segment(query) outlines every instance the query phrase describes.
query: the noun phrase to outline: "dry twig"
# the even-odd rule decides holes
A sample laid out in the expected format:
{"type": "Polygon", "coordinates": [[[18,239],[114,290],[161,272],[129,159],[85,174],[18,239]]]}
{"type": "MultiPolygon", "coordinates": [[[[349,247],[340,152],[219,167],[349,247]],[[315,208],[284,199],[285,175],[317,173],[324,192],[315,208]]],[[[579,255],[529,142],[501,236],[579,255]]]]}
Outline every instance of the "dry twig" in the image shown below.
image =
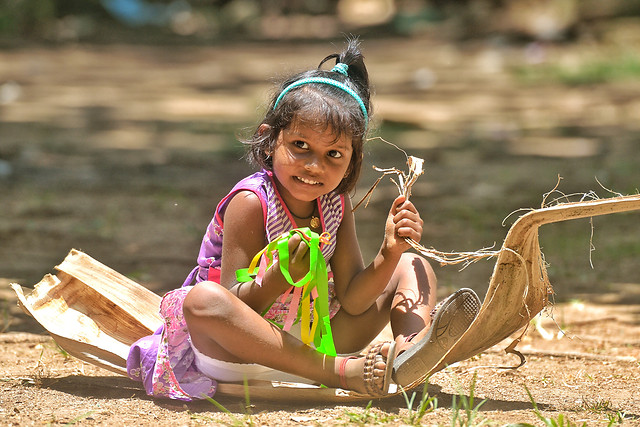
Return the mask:
{"type": "MultiPolygon", "coordinates": [[[[395,175],[397,180],[390,179],[396,186],[400,194],[405,196],[406,200],[410,199],[412,187],[417,180],[424,172],[424,160],[414,156],[407,156],[408,174],[396,168],[390,168],[384,169],[374,166],[375,171],[382,172],[382,176],[378,178],[362,199],[357,203],[353,210],[354,211],[367,199],[366,207],[373,191],[385,176],[395,175]]],[[[418,252],[424,256],[437,262],[443,265],[450,265],[464,263],[464,267],[479,260],[489,258],[498,255],[499,251],[493,251],[491,247],[481,249],[477,251],[469,252],[445,252],[439,251],[433,248],[426,248],[418,242],[406,237],[406,241],[418,252]]]]}

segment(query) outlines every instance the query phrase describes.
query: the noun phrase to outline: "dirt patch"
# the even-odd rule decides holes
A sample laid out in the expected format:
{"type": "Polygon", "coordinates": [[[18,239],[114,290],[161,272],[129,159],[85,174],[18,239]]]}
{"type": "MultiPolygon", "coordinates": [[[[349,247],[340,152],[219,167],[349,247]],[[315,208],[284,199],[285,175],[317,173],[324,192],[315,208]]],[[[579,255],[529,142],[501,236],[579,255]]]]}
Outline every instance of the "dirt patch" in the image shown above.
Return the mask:
{"type": "MultiPolygon", "coordinates": [[[[541,416],[556,419],[567,416],[572,422],[606,426],[610,420],[631,425],[640,422],[639,360],[640,356],[640,309],[636,306],[579,304],[560,304],[553,309],[553,318],[544,316],[541,326],[547,340],[533,327],[519,347],[528,362],[517,370],[496,368],[518,364],[518,359],[501,352],[507,343],[498,345],[470,360],[460,363],[434,375],[428,388],[429,395],[437,399],[437,407],[423,416],[421,422],[428,425],[450,425],[455,412],[463,419],[468,416],[462,403],[473,398],[470,409],[480,407],[475,416],[477,422],[484,418],[496,425],[519,422],[541,425],[526,390],[531,393],[541,416]]],[[[7,425],[62,424],[78,422],[83,425],[191,425],[213,424],[236,425],[244,423],[258,425],[338,425],[354,423],[401,425],[411,424],[417,407],[415,402],[411,413],[403,396],[374,401],[369,409],[366,401],[339,405],[317,402],[295,403],[250,400],[249,408],[241,398],[216,397],[231,414],[226,414],[207,401],[184,404],[182,402],[149,399],[139,384],[91,365],[66,356],[49,337],[27,333],[0,333],[0,423],[7,425]]],[[[21,315],[11,308],[11,315],[21,320],[21,315]]],[[[421,390],[417,390],[416,403],[421,398],[421,390]]]]}

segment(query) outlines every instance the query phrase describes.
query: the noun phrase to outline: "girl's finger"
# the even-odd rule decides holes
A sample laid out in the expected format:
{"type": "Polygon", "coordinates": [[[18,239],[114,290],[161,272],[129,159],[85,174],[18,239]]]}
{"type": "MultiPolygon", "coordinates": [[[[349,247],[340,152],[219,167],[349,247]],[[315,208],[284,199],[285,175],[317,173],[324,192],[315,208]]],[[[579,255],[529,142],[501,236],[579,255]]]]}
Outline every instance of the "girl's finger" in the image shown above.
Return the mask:
{"type": "Polygon", "coordinates": [[[413,229],[420,232],[422,231],[423,224],[421,220],[417,221],[411,219],[405,218],[402,219],[396,223],[396,229],[405,228],[410,229],[408,228],[413,229]]]}
{"type": "Polygon", "coordinates": [[[422,229],[417,229],[410,227],[402,227],[397,229],[397,234],[399,237],[406,238],[410,238],[417,241],[420,241],[422,234],[422,229]]]}
{"type": "Polygon", "coordinates": [[[298,233],[293,233],[291,237],[289,239],[288,244],[289,254],[293,254],[296,249],[301,242],[302,238],[301,237],[298,233]]]}
{"type": "Polygon", "coordinates": [[[405,201],[396,207],[398,212],[405,211],[409,211],[414,213],[418,213],[418,211],[414,204],[410,201],[405,201]]]}
{"type": "MultiPolygon", "coordinates": [[[[302,261],[308,252],[308,245],[302,239],[298,239],[298,243],[292,250],[291,246],[289,248],[290,250],[290,259],[294,262],[298,262],[302,261]]],[[[290,241],[290,245],[291,245],[291,239],[290,241]]]]}
{"type": "Polygon", "coordinates": [[[394,215],[398,213],[401,207],[405,201],[405,196],[401,195],[396,198],[392,204],[391,209],[392,214],[394,215]]]}
{"type": "Polygon", "coordinates": [[[396,230],[400,233],[400,230],[410,230],[414,230],[418,233],[421,234],[423,230],[423,222],[419,216],[412,218],[408,217],[400,218],[396,223],[396,230]]]}
{"type": "Polygon", "coordinates": [[[423,221],[417,211],[415,212],[407,210],[403,210],[399,212],[393,218],[395,223],[399,223],[401,221],[406,219],[407,220],[415,222],[420,224],[421,226],[423,223],[423,221]]]}

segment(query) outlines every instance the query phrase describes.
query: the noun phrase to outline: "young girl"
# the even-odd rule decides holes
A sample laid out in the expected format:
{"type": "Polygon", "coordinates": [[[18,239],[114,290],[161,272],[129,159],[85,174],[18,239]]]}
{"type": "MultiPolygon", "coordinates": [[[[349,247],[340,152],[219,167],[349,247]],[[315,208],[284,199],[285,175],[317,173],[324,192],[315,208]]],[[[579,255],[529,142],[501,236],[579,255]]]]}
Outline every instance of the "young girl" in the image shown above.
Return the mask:
{"type": "MultiPolygon", "coordinates": [[[[371,264],[365,266],[360,251],[349,192],[354,189],[361,168],[363,145],[371,113],[369,78],[357,41],[350,40],[344,52],[326,57],[317,69],[298,74],[283,82],[270,104],[268,112],[248,144],[250,158],[263,169],[239,182],[217,207],[202,244],[196,269],[183,287],[164,296],[160,309],[167,323],[156,335],[142,339],[132,347],[128,363],[130,377],[144,381],[148,394],[187,400],[214,394],[217,381],[229,382],[256,379],[307,381],[378,396],[387,393],[391,375],[399,385],[410,385],[437,362],[471,323],[480,304],[471,290],[459,290],[432,315],[436,294],[436,277],[426,259],[405,252],[410,247],[405,238],[420,240],[424,223],[414,205],[402,196],[395,198],[388,213],[381,247],[371,264]],[[235,271],[247,267],[263,246],[290,230],[303,227],[328,237],[320,249],[332,274],[328,289],[330,325],[337,356],[323,354],[300,340],[300,330],[282,328],[289,310],[297,310],[296,299],[276,262],[259,280],[238,283],[235,271]],[[395,341],[368,346],[389,321],[395,341]],[[320,69],[329,59],[337,62],[331,70],[320,69]],[[348,356],[370,346],[365,357],[348,356]]],[[[309,247],[299,234],[293,234],[288,243],[290,276],[296,282],[309,271],[309,247]]]]}

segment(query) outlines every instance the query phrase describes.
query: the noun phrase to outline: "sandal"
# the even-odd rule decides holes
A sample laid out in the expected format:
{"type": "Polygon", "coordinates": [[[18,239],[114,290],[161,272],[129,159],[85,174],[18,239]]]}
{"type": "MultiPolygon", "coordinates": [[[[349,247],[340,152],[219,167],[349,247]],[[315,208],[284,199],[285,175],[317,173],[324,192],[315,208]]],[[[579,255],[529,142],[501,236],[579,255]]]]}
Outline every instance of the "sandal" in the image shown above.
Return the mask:
{"type": "MultiPolygon", "coordinates": [[[[391,379],[396,352],[395,350],[396,346],[396,342],[383,342],[374,345],[369,348],[365,356],[364,373],[363,375],[365,387],[368,395],[375,397],[381,397],[387,395],[391,379]],[[386,365],[383,383],[381,388],[376,382],[374,372],[376,363],[383,361],[386,365]],[[385,344],[389,344],[388,354],[386,358],[380,353],[385,344]]],[[[349,389],[346,380],[346,364],[348,360],[358,358],[355,356],[350,356],[343,359],[339,368],[339,374],[341,387],[345,389],[349,389]]]]}
{"type": "Polygon", "coordinates": [[[396,359],[393,368],[393,379],[399,385],[405,387],[410,385],[419,380],[433,368],[460,338],[469,327],[478,314],[481,304],[479,298],[472,289],[463,288],[454,293],[438,305],[432,320],[431,326],[425,335],[417,342],[411,344],[406,351],[401,352],[396,359]]]}

